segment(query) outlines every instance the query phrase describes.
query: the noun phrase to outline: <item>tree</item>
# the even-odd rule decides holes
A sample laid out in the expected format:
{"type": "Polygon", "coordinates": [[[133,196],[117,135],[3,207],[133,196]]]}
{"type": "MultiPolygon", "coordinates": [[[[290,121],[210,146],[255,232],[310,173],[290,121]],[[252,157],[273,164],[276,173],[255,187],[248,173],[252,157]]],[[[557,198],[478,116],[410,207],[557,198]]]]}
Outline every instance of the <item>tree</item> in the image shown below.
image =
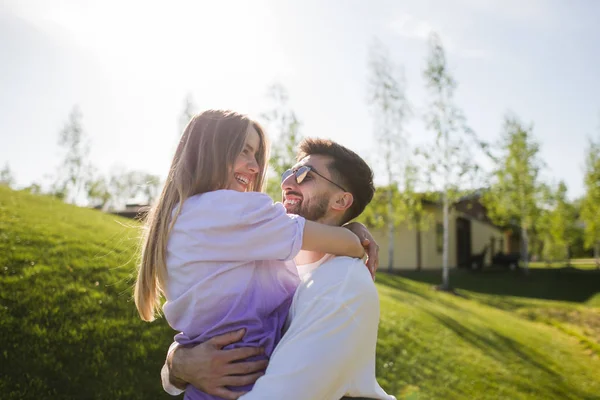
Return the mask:
{"type": "Polygon", "coordinates": [[[0,172],[0,185],[4,185],[10,187],[13,185],[15,181],[14,176],[10,167],[8,163],[6,163],[4,167],[0,172]]]}
{"type": "Polygon", "coordinates": [[[148,205],[152,204],[156,199],[160,193],[162,184],[161,180],[159,176],[147,173],[142,174],[142,194],[145,201],[148,205]]]}
{"type": "Polygon", "coordinates": [[[540,214],[540,206],[543,196],[543,186],[539,181],[539,174],[543,164],[539,158],[539,145],[532,136],[532,127],[524,127],[516,117],[507,115],[504,122],[504,131],[499,146],[501,154],[494,156],[495,166],[492,175],[493,182],[489,191],[485,193],[482,200],[488,211],[491,219],[497,224],[502,226],[515,225],[520,228],[522,243],[521,254],[525,269],[525,273],[528,273],[530,233],[540,214]]]}
{"type": "Polygon", "coordinates": [[[471,148],[475,140],[474,134],[466,125],[463,113],[455,104],[453,98],[457,84],[449,72],[444,49],[440,37],[435,33],[431,33],[429,40],[429,53],[426,67],[423,73],[430,96],[430,105],[425,117],[428,128],[435,133],[435,141],[433,146],[429,145],[418,152],[425,157],[430,187],[439,188],[443,209],[443,281],[440,289],[449,291],[449,218],[450,206],[460,199],[463,189],[470,183],[474,173],[478,171],[471,148]]]}
{"type": "Polygon", "coordinates": [[[195,103],[192,94],[189,92],[184,100],[184,108],[181,115],[179,119],[179,135],[181,135],[188,124],[194,115],[198,112],[198,108],[195,103]]]}
{"type": "Polygon", "coordinates": [[[394,234],[395,228],[402,220],[405,214],[398,213],[399,202],[406,206],[413,204],[411,196],[414,192],[404,192],[399,196],[397,186],[400,180],[407,157],[408,139],[404,126],[411,113],[411,109],[406,96],[405,82],[403,69],[396,66],[390,57],[387,50],[380,41],[375,41],[371,46],[368,64],[370,75],[368,90],[368,103],[373,114],[375,137],[378,153],[380,154],[387,181],[386,191],[387,195],[386,208],[378,211],[385,213],[388,233],[388,270],[393,270],[394,248],[394,234]]]}
{"type": "Polygon", "coordinates": [[[87,179],[90,179],[92,169],[89,162],[90,146],[89,141],[82,127],[82,115],[79,108],[75,106],[70,113],[69,120],[59,134],[59,139],[58,144],[63,148],[65,152],[62,163],[59,169],[57,179],[53,186],[53,191],[57,196],[73,203],[76,202],[87,179]]]}
{"type": "Polygon", "coordinates": [[[121,167],[116,167],[112,169],[109,180],[100,176],[89,188],[88,196],[89,195],[105,208],[121,208],[131,201],[138,201],[147,204],[151,204],[157,197],[160,193],[162,183],[159,176],[142,171],[134,170],[127,170],[121,167]]]}
{"type": "Polygon", "coordinates": [[[401,187],[397,184],[377,187],[373,198],[359,217],[355,220],[364,224],[368,227],[374,229],[380,229],[389,226],[392,222],[397,228],[401,222],[406,223],[408,229],[415,231],[417,236],[417,247],[415,250],[417,253],[417,262],[416,269],[421,270],[421,246],[419,245],[421,238],[421,233],[430,227],[432,220],[432,214],[427,212],[423,207],[424,201],[428,200],[428,195],[415,192],[415,183],[419,181],[417,177],[418,168],[408,160],[403,171],[403,183],[401,187]],[[391,202],[394,212],[390,213],[388,207],[390,203],[390,192],[391,194],[391,202]]]}
{"type": "Polygon", "coordinates": [[[581,218],[584,224],[585,244],[586,248],[593,248],[596,262],[596,267],[600,270],[600,137],[595,141],[590,137],[586,153],[585,174],[584,180],[586,191],[581,210],[581,218]]]}
{"type": "Polygon", "coordinates": [[[582,218],[582,211],[584,200],[583,196],[572,201],[572,206],[574,210],[575,216],[575,223],[573,233],[571,249],[570,254],[571,258],[589,258],[593,257],[593,253],[592,249],[586,248],[585,243],[584,224],[582,218]]]}
{"type": "Polygon", "coordinates": [[[111,198],[110,207],[116,209],[123,208],[127,203],[129,201],[136,197],[140,189],[137,184],[136,177],[134,172],[125,170],[123,167],[113,167],[110,173],[110,176],[107,182],[109,191],[111,198]]]}
{"type": "Polygon", "coordinates": [[[302,138],[300,131],[301,124],[295,113],[289,104],[289,97],[287,91],[283,85],[279,83],[275,83],[268,88],[267,96],[270,100],[272,104],[271,109],[261,115],[267,122],[270,132],[274,132],[273,137],[270,159],[270,167],[272,172],[267,182],[267,193],[276,201],[281,201],[281,175],[295,164],[297,148],[302,138]]]}
{"type": "Polygon", "coordinates": [[[103,176],[98,176],[86,182],[86,191],[88,199],[94,207],[98,207],[104,210],[109,206],[109,203],[112,197],[109,188],[108,180],[103,176]]]}
{"type": "Polygon", "coordinates": [[[38,195],[43,193],[41,184],[37,183],[38,182],[33,182],[28,186],[23,189],[25,191],[32,194],[38,195]]]}
{"type": "Polygon", "coordinates": [[[567,187],[565,183],[561,181],[555,190],[549,192],[548,199],[552,209],[544,211],[538,225],[543,227],[542,233],[543,241],[543,254],[545,259],[550,261],[557,260],[566,260],[570,265],[570,247],[573,242],[576,235],[575,217],[575,207],[567,200],[567,187]]]}

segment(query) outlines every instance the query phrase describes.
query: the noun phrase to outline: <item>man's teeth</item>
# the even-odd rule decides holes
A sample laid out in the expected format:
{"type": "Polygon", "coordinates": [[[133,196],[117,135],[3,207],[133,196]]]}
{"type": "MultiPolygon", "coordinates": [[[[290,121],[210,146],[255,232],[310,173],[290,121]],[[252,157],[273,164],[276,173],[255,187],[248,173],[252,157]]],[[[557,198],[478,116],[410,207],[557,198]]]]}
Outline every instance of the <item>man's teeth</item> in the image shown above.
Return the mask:
{"type": "Polygon", "coordinates": [[[284,203],[284,205],[297,205],[299,202],[299,200],[295,199],[286,199],[284,203]]]}
{"type": "Polygon", "coordinates": [[[242,176],[237,175],[235,176],[236,180],[237,180],[243,184],[247,185],[249,182],[250,181],[246,178],[242,176]]]}

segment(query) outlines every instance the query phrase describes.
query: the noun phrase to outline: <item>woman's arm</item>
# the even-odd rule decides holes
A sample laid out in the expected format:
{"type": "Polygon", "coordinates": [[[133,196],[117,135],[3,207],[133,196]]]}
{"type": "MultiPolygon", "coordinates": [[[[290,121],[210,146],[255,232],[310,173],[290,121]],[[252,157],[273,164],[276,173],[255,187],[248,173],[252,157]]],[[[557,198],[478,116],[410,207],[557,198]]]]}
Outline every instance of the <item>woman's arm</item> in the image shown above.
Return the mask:
{"type": "Polygon", "coordinates": [[[304,226],[303,237],[301,249],[306,250],[337,255],[361,258],[365,255],[365,251],[358,236],[353,233],[348,229],[340,227],[322,224],[307,220],[304,226]]]}

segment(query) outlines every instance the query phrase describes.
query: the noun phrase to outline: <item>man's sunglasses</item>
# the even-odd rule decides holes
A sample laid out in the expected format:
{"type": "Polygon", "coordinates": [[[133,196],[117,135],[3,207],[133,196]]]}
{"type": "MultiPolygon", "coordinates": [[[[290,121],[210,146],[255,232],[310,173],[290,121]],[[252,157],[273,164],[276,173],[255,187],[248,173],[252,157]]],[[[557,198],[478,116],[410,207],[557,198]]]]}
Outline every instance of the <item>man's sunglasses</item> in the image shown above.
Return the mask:
{"type": "Polygon", "coordinates": [[[289,169],[285,171],[282,175],[282,184],[290,175],[294,174],[295,178],[297,184],[301,184],[304,180],[310,171],[336,186],[345,192],[348,191],[338,184],[320,174],[316,171],[310,166],[305,165],[295,169],[289,169]]]}

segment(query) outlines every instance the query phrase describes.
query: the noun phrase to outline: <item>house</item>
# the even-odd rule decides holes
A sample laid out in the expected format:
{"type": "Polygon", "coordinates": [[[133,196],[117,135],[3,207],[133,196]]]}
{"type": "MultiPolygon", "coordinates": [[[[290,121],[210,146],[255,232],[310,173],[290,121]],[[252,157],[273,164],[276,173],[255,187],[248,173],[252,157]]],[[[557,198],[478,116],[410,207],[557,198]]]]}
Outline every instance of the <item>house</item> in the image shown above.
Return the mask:
{"type": "Polygon", "coordinates": [[[140,204],[126,204],[125,209],[120,210],[116,211],[111,211],[110,213],[124,217],[141,221],[144,219],[150,209],[150,205],[140,204]]]}
{"type": "MultiPolygon", "coordinates": [[[[510,253],[519,251],[519,239],[511,231],[495,225],[490,221],[485,208],[479,200],[479,196],[473,195],[462,199],[450,208],[449,219],[449,250],[448,259],[450,267],[472,267],[477,255],[483,255],[483,265],[490,265],[492,261],[492,256],[499,252],[510,253]]],[[[430,223],[428,229],[420,231],[410,227],[406,221],[394,230],[394,240],[393,269],[400,270],[421,268],[426,269],[436,269],[442,267],[443,239],[443,210],[441,204],[434,202],[423,202],[423,207],[429,218],[430,223]]],[[[380,248],[379,261],[380,269],[387,269],[389,257],[388,251],[389,247],[387,229],[381,229],[371,231],[380,248]]]]}

